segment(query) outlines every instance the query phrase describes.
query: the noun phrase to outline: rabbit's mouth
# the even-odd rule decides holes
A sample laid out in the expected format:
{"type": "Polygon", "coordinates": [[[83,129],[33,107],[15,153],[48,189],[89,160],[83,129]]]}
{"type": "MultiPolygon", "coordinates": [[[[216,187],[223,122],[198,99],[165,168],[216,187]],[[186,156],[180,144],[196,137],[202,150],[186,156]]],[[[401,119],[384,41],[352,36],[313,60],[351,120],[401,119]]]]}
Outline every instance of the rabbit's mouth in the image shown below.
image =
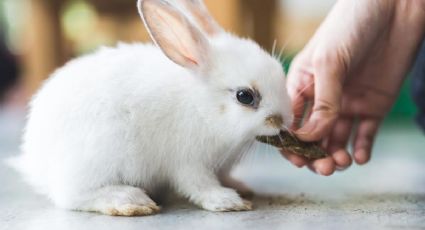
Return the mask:
{"type": "Polygon", "coordinates": [[[256,139],[261,142],[274,146],[286,152],[293,153],[304,157],[308,159],[319,159],[328,156],[328,153],[326,152],[320,147],[318,142],[304,142],[295,137],[296,136],[287,131],[282,131],[282,129],[278,135],[270,136],[257,136],[256,139]]]}

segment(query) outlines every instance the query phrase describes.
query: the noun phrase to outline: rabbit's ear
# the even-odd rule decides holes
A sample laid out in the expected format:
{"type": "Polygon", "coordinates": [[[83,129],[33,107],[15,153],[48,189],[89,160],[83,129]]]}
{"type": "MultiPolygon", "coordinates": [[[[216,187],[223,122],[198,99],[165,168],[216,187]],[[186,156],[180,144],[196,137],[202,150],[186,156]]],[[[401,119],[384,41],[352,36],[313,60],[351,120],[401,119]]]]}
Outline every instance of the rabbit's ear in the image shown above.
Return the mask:
{"type": "Polygon", "coordinates": [[[201,29],[208,35],[212,36],[221,33],[223,30],[210,14],[208,10],[203,1],[204,0],[176,0],[179,2],[186,8],[201,29]]]}
{"type": "Polygon", "coordinates": [[[138,6],[139,12],[148,30],[151,37],[158,46],[160,47],[167,57],[176,63],[184,67],[196,70],[203,69],[208,62],[209,45],[208,41],[204,35],[178,10],[166,1],[164,0],[138,0],[138,6]]]}

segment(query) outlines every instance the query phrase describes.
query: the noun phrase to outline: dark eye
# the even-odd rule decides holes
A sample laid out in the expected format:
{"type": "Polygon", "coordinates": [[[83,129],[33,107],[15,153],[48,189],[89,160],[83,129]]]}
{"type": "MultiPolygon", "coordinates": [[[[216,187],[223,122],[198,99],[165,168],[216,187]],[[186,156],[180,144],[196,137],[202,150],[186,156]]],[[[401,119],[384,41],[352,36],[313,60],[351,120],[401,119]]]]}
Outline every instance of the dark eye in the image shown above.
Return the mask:
{"type": "Polygon", "coordinates": [[[238,90],[236,93],[237,100],[241,103],[245,105],[253,105],[254,103],[254,96],[251,90],[247,89],[240,89],[242,90],[238,90]]]}

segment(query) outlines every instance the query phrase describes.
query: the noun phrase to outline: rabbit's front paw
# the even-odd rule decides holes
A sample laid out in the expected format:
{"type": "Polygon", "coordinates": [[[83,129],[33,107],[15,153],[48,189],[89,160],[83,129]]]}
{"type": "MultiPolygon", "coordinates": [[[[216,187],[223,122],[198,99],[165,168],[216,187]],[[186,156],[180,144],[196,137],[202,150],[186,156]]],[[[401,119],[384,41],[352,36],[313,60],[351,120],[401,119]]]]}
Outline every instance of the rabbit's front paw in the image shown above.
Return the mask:
{"type": "Polygon", "coordinates": [[[220,177],[220,180],[223,186],[236,190],[239,195],[243,198],[248,199],[252,199],[254,196],[255,195],[253,191],[242,182],[233,178],[232,176],[228,175],[224,175],[220,177]]]}
{"type": "Polygon", "coordinates": [[[252,210],[252,205],[251,201],[243,200],[234,190],[225,188],[210,191],[202,198],[201,203],[202,208],[212,211],[245,211],[252,210]]]}
{"type": "Polygon", "coordinates": [[[105,211],[105,214],[113,216],[140,216],[151,215],[159,212],[160,208],[154,203],[149,203],[151,204],[145,204],[141,205],[135,204],[130,204],[118,205],[112,208],[110,208],[105,211]]]}
{"type": "Polygon", "coordinates": [[[107,201],[104,205],[108,208],[105,208],[103,212],[106,214],[116,216],[140,216],[151,215],[160,212],[160,207],[141,189],[133,187],[119,187],[115,187],[114,192],[107,195],[109,199],[104,199],[107,201]]]}
{"type": "Polygon", "coordinates": [[[108,215],[117,216],[140,216],[151,215],[160,212],[160,207],[140,188],[122,185],[118,185],[116,186],[106,186],[93,191],[85,196],[88,198],[82,206],[75,210],[96,212],[108,215]]]}

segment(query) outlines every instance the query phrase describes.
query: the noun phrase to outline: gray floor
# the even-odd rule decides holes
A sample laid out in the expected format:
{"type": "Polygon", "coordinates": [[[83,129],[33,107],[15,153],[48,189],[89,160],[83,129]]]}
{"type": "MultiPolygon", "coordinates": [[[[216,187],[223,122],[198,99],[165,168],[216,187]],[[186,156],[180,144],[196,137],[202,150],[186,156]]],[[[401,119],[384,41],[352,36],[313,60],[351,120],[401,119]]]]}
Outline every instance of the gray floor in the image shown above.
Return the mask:
{"type": "MultiPolygon", "coordinates": [[[[0,230],[9,229],[13,230],[26,229],[184,229],[340,229],[358,229],[362,227],[370,229],[425,229],[425,136],[410,122],[398,122],[397,125],[387,125],[382,129],[378,139],[373,160],[365,167],[354,166],[345,172],[326,178],[315,175],[305,169],[295,169],[270,148],[263,147],[259,149],[258,153],[247,158],[235,172],[236,176],[244,181],[260,194],[254,199],[255,211],[236,213],[214,213],[201,210],[180,200],[171,200],[164,204],[162,212],[156,216],[132,218],[112,217],[88,213],[71,212],[57,209],[43,197],[34,194],[28,186],[21,182],[16,173],[2,165],[0,169],[0,230]]],[[[0,160],[16,154],[22,122],[21,112],[0,112],[0,160]]]]}

